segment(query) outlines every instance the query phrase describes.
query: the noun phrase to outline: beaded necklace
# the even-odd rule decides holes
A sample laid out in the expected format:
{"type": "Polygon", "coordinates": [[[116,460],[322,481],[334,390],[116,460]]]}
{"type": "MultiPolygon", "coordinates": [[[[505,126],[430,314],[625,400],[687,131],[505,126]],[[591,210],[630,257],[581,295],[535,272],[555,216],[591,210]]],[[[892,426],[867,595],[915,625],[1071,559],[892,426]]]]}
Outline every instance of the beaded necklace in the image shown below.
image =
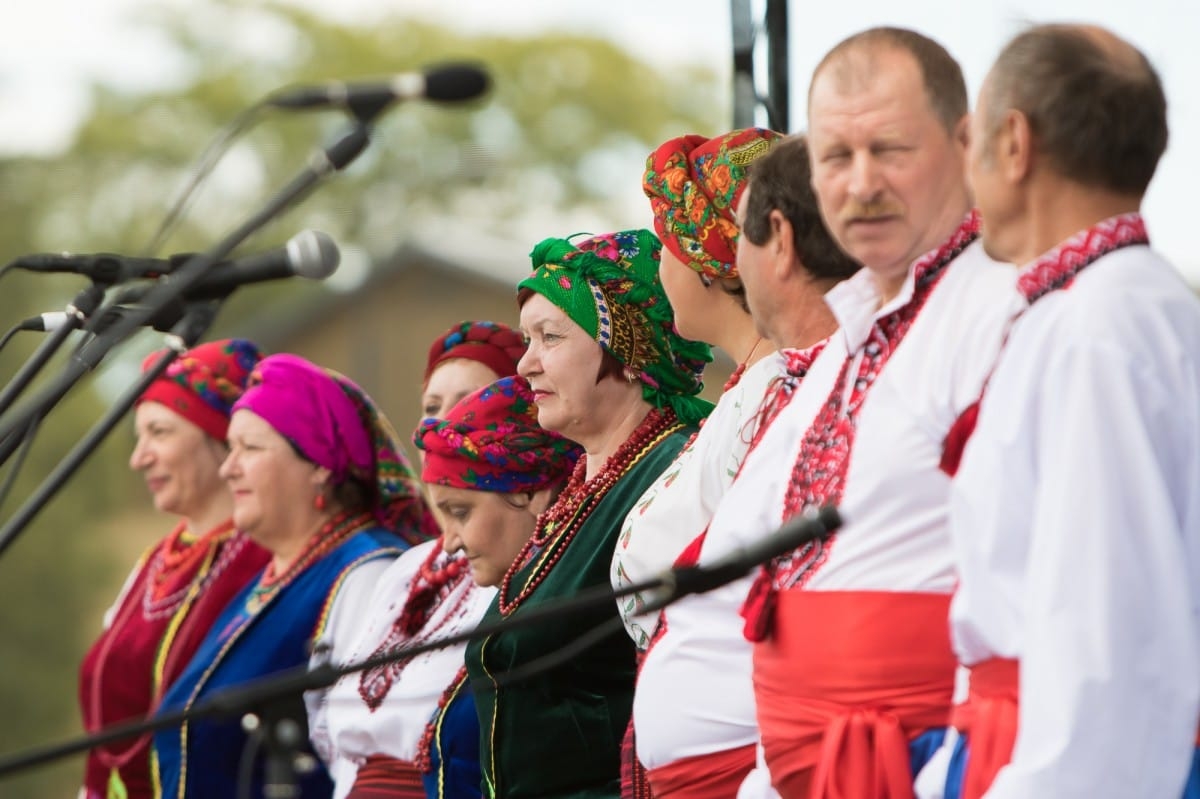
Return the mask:
{"type": "Polygon", "coordinates": [[[509,615],[541,584],[561,557],[592,511],[614,485],[656,444],[682,425],[670,408],[651,410],[630,435],[590,480],[585,479],[587,456],[581,457],[556,502],[537,518],[535,530],[503,577],[497,600],[501,615],[509,615]],[[520,592],[512,597],[511,585],[515,575],[536,557],[541,557],[532,568],[520,592]]]}
{"type": "Polygon", "coordinates": [[[245,606],[247,612],[253,613],[269,602],[272,597],[295,576],[326,555],[353,534],[375,522],[369,512],[341,511],[324,523],[318,532],[309,538],[300,554],[296,557],[282,574],[277,574],[274,561],[269,563],[260,579],[247,598],[245,606]]]}
{"type": "Polygon", "coordinates": [[[723,392],[727,392],[733,388],[739,383],[747,368],[750,361],[762,340],[762,336],[759,336],[743,361],[739,363],[723,386],[723,392]]]}
{"type": "MultiPolygon", "coordinates": [[[[473,584],[460,592],[457,599],[438,626],[425,629],[432,616],[463,582],[470,580],[466,560],[460,556],[443,556],[444,551],[439,540],[432,548],[413,579],[401,613],[371,655],[372,659],[403,644],[410,646],[429,640],[437,630],[454,620],[462,613],[468,599],[472,596],[473,584]]],[[[411,659],[398,659],[360,672],[358,693],[371,712],[376,712],[393,685],[411,659]]]]}
{"type": "MultiPolygon", "coordinates": [[[[188,531],[186,522],[181,521],[157,549],[146,569],[145,588],[142,599],[142,611],[145,619],[154,620],[168,617],[178,610],[192,586],[198,565],[207,558],[210,550],[217,546],[233,532],[233,522],[228,520],[200,536],[196,536],[188,531]]],[[[222,557],[214,569],[219,566],[222,570],[230,558],[222,557]]],[[[209,580],[213,575],[207,572],[202,579],[209,580]]]]}

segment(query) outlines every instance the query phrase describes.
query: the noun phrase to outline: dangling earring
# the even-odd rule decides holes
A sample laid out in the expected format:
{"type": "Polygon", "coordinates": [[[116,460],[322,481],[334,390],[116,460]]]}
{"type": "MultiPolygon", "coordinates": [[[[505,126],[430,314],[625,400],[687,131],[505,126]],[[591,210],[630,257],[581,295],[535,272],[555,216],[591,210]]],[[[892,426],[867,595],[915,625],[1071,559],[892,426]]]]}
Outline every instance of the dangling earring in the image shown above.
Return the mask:
{"type": "Polygon", "coordinates": [[[313,506],[318,511],[324,511],[326,507],[326,499],[324,493],[318,493],[314,499],[313,506]]]}
{"type": "Polygon", "coordinates": [[[631,384],[635,382],[638,376],[636,371],[627,366],[623,368],[623,375],[626,381],[631,384]]]}

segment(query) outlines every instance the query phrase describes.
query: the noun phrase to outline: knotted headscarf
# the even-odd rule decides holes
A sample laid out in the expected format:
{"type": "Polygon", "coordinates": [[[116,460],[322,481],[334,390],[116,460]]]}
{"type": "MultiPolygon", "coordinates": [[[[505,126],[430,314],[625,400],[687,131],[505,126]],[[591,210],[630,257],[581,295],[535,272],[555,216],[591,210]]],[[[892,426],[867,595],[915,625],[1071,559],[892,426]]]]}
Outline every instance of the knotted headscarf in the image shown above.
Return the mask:
{"type": "Polygon", "coordinates": [[[551,238],[541,241],[531,253],[534,272],[517,285],[545,296],[634,374],[641,383],[643,397],[656,407],[670,406],[682,422],[695,425],[711,411],[712,404],[696,396],[703,387],[701,377],[705,364],[713,359],[707,344],[684,339],[675,330],[673,313],[659,279],[660,242],[649,230],[628,230],[588,238],[576,245],[565,239],[551,238]]]}
{"type": "Polygon", "coordinates": [[[518,362],[526,350],[526,345],[522,334],[507,325],[488,321],[464,321],[453,327],[433,342],[429,351],[423,380],[426,384],[436,367],[445,361],[458,358],[463,358],[476,361],[491,369],[499,377],[516,374],[518,362]]]}
{"type": "Polygon", "coordinates": [[[508,493],[535,491],[567,479],[582,451],[580,446],[538,425],[536,407],[528,383],[520,376],[509,376],[476,391],[456,404],[445,419],[424,419],[414,433],[414,442],[425,454],[421,478],[427,483],[467,489],[508,493]]]}
{"type": "Polygon", "coordinates": [[[657,235],[674,255],[701,274],[712,279],[737,277],[736,250],[737,244],[736,205],[747,183],[746,166],[767,152],[781,134],[762,128],[745,128],[711,139],[695,134],[668,140],[647,157],[642,187],[650,201],[657,235]]]}
{"type": "Polygon", "coordinates": [[[234,410],[247,409],[261,417],[310,461],[329,470],[333,486],[352,478],[371,489],[370,509],[380,524],[414,544],[437,534],[436,526],[421,496],[414,472],[400,450],[394,429],[363,390],[347,378],[289,353],[265,357],[252,372],[246,391],[234,405],[234,410]]]}
{"type": "MultiPolygon", "coordinates": [[[[158,378],[147,387],[135,404],[150,401],[160,403],[194,424],[214,439],[225,442],[233,404],[241,396],[251,371],[262,358],[260,351],[252,342],[242,339],[224,339],[198,345],[177,357],[158,378]]],[[[148,370],[163,354],[163,349],[147,355],[142,364],[142,372],[148,370]]]]}

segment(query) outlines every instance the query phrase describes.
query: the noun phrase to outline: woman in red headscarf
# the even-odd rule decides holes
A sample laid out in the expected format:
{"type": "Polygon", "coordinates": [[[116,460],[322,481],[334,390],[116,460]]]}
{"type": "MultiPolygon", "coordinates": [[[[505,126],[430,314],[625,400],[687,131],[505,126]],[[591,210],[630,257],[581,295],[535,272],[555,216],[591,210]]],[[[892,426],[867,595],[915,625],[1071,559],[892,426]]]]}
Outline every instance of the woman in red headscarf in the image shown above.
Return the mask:
{"type": "MultiPolygon", "coordinates": [[[[472,630],[493,600],[497,583],[534,530],[537,515],[551,503],[579,456],[576,445],[539,427],[528,384],[512,375],[472,393],[450,409],[445,419],[425,418],[413,439],[424,455],[423,480],[442,521],[443,536],[436,548],[426,545],[406,553],[379,579],[372,611],[351,660],[472,630]]],[[[335,782],[334,799],[392,799],[429,796],[438,799],[467,799],[481,796],[480,731],[473,700],[463,667],[463,644],[345,677],[330,691],[324,736],[335,782]]]]}
{"type": "MultiPolygon", "coordinates": [[[[136,443],[129,466],[143,474],[157,510],[180,517],[173,531],[143,554],[107,617],[104,630],[85,655],[81,670],[80,699],[84,724],[89,733],[111,724],[148,715],[188,661],[222,608],[268,562],[267,552],[233,529],[231,496],[217,472],[228,450],[225,442],[231,406],[241,394],[249,374],[262,356],[250,341],[235,339],[205,343],[180,356],[137,400],[135,415],[136,443]]],[[[88,754],[82,796],[91,799],[120,796],[136,799],[152,797],[148,736],[97,747],[88,754]]],[[[159,358],[158,351],[146,359],[145,367],[159,358]]]]}
{"type": "Polygon", "coordinates": [[[444,418],[449,410],[460,400],[469,394],[503,377],[517,374],[517,365],[526,348],[522,334],[505,324],[487,321],[464,321],[452,327],[434,341],[430,347],[422,385],[421,406],[423,418],[444,418]]]}
{"type": "MultiPolygon", "coordinates": [[[[429,722],[444,691],[455,681],[464,656],[461,645],[349,675],[332,687],[325,700],[325,708],[310,731],[315,747],[331,768],[335,799],[424,796],[428,784],[438,796],[461,797],[479,794],[478,729],[475,725],[469,756],[429,761],[425,739],[429,722]]],[[[403,554],[377,580],[370,612],[360,619],[350,660],[358,660],[401,646],[410,646],[473,628],[494,597],[494,591],[473,583],[469,563],[455,548],[443,549],[443,539],[434,539],[403,554]]],[[[472,320],[454,325],[430,346],[422,389],[423,424],[435,425],[467,396],[502,377],[514,375],[525,346],[521,334],[504,324],[472,320]]],[[[442,525],[453,520],[441,515],[442,525]]]]}

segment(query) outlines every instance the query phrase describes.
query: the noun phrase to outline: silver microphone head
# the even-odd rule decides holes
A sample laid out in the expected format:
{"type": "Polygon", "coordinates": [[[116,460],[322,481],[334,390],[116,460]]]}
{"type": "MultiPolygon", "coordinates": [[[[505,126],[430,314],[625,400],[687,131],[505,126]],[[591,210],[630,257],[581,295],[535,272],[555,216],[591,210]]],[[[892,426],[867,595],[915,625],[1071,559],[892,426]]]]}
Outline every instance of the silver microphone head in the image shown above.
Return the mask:
{"type": "Polygon", "coordinates": [[[309,229],[300,232],[286,242],[286,251],[294,272],[298,276],[315,280],[323,280],[335,272],[340,261],[340,251],[331,237],[326,233],[309,229]]]}

